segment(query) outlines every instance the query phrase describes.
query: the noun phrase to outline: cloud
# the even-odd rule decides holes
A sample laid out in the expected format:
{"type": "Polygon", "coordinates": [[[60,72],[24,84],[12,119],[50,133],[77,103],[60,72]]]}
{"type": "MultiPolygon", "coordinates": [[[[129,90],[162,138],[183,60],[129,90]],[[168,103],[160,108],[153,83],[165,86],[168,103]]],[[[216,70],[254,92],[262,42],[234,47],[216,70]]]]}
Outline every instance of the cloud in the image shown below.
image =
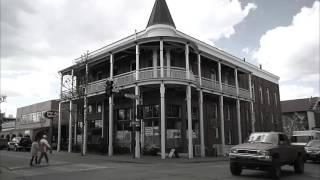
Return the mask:
{"type": "MultiPolygon", "coordinates": [[[[317,93],[313,87],[306,87],[298,85],[283,85],[281,86],[280,87],[280,91],[286,93],[281,93],[281,97],[280,95],[281,100],[287,100],[294,99],[307,98],[311,96],[312,96],[317,93]]],[[[319,96],[319,95],[320,94],[316,95],[319,96]]]]}
{"type": "Polygon", "coordinates": [[[243,52],[246,54],[250,54],[250,50],[247,46],[246,48],[243,48],[242,51],[243,52]]]}
{"type": "MultiPolygon", "coordinates": [[[[11,114],[15,114],[17,107],[34,103],[44,100],[59,98],[59,83],[58,71],[72,64],[72,60],[78,57],[85,52],[95,50],[134,33],[135,29],[139,31],[145,29],[154,3],[154,0],[119,0],[115,1],[107,0],[35,0],[31,1],[25,0],[12,0],[8,1],[1,1],[1,38],[1,93],[8,96],[7,106],[6,110],[11,114]]],[[[257,7],[252,2],[242,8],[239,0],[200,0],[196,2],[179,0],[166,0],[178,30],[184,32],[202,40],[213,43],[220,38],[228,38],[235,33],[234,26],[242,22],[249,13],[257,7]]]]}
{"type": "Polygon", "coordinates": [[[287,87],[281,89],[281,94],[287,95],[294,92],[298,98],[302,92],[308,97],[315,94],[319,94],[319,38],[319,2],[316,0],[311,8],[303,7],[300,12],[293,17],[292,23],[288,26],[281,26],[268,31],[260,38],[260,46],[256,52],[253,55],[264,68],[265,69],[279,76],[280,76],[280,82],[287,87]],[[293,81],[297,84],[303,84],[308,81],[309,82],[313,80],[308,86],[299,88],[291,85],[293,81]],[[291,84],[287,86],[289,81],[291,84]]]}

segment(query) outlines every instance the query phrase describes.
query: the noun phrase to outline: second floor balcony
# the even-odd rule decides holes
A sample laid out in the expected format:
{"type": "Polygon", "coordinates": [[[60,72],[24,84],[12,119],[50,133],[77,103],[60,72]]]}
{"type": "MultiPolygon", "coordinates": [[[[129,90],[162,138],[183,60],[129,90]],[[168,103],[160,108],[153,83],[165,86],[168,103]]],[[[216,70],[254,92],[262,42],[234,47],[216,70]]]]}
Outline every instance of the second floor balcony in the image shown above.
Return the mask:
{"type": "MultiPolygon", "coordinates": [[[[245,89],[239,88],[239,93],[237,94],[236,86],[231,85],[222,83],[222,90],[219,82],[212,79],[207,78],[203,77],[201,79],[201,87],[200,84],[200,80],[198,76],[193,74],[190,70],[190,77],[188,78],[187,72],[184,68],[174,67],[163,67],[163,76],[161,76],[161,71],[160,67],[155,68],[153,67],[149,67],[145,68],[139,70],[138,76],[139,76],[137,81],[136,75],[136,71],[132,71],[118,75],[114,76],[113,81],[114,79],[114,86],[119,88],[124,89],[128,87],[131,87],[137,83],[141,83],[145,82],[158,84],[157,83],[162,80],[167,81],[190,83],[198,88],[202,88],[206,90],[225,94],[233,96],[238,96],[246,99],[250,99],[250,94],[249,90],[245,89]]],[[[89,83],[87,88],[87,92],[90,96],[90,94],[100,93],[105,91],[106,78],[101,80],[100,80],[89,83]]]]}

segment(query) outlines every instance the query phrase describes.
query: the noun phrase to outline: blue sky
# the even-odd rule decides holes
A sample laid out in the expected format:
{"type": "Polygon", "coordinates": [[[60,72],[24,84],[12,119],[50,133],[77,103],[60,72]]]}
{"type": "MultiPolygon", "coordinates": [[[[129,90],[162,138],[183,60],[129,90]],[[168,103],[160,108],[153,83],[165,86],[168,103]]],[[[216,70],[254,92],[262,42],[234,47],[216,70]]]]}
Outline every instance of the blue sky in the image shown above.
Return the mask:
{"type": "MultiPolygon", "coordinates": [[[[60,80],[58,71],[72,64],[73,60],[88,50],[92,51],[129,35],[145,28],[154,3],[154,0],[116,0],[32,0],[1,0],[1,32],[0,36],[1,46],[1,68],[0,95],[7,95],[7,101],[1,104],[1,111],[15,116],[17,108],[46,100],[59,98],[60,80]]],[[[263,69],[280,76],[280,96],[282,100],[319,96],[319,1],[313,0],[201,0],[194,1],[175,0],[166,0],[177,29],[183,32],[226,51],[240,58],[244,58],[253,64],[257,65],[262,64],[263,69]]]]}

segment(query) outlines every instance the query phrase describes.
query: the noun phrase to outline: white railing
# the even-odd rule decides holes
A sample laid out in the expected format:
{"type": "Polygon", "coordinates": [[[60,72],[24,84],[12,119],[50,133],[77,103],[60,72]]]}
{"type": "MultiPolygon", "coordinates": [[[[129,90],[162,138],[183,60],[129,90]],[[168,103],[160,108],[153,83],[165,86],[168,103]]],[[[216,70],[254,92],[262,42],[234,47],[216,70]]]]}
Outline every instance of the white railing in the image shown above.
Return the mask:
{"type": "MultiPolygon", "coordinates": [[[[185,68],[173,67],[164,67],[164,78],[168,79],[179,80],[187,80],[187,74],[185,68]]],[[[114,86],[126,86],[132,84],[136,82],[136,75],[135,71],[125,73],[121,74],[114,77],[114,86]]],[[[156,70],[152,67],[147,67],[149,68],[144,68],[139,70],[139,81],[157,79],[161,79],[161,70],[158,66],[156,70]]],[[[89,83],[87,89],[88,94],[96,93],[100,92],[105,91],[105,87],[106,79],[101,80],[89,83]]],[[[219,82],[212,79],[202,77],[202,87],[207,89],[216,91],[221,93],[219,82]]],[[[222,83],[222,92],[231,95],[237,96],[237,92],[235,86],[222,83]]],[[[239,88],[239,96],[245,98],[250,98],[250,94],[249,90],[239,88]]],[[[199,86],[199,77],[190,72],[190,80],[198,86],[199,86]]]]}
{"type": "Polygon", "coordinates": [[[223,93],[224,93],[236,96],[237,94],[236,87],[231,85],[222,83],[222,89],[223,93]]]}
{"type": "Polygon", "coordinates": [[[101,80],[89,83],[87,89],[87,94],[97,93],[102,91],[106,91],[105,90],[106,79],[103,79],[101,80]]]}
{"type": "Polygon", "coordinates": [[[245,89],[239,88],[239,96],[245,98],[250,99],[250,91],[245,89]]]}
{"type": "Polygon", "coordinates": [[[202,78],[202,86],[208,89],[212,89],[218,91],[220,91],[220,87],[219,82],[212,79],[204,78],[202,78]]]}
{"type": "Polygon", "coordinates": [[[124,73],[116,76],[114,78],[114,85],[117,86],[123,86],[127,85],[132,84],[135,82],[136,78],[135,71],[131,71],[131,72],[124,73]]]}

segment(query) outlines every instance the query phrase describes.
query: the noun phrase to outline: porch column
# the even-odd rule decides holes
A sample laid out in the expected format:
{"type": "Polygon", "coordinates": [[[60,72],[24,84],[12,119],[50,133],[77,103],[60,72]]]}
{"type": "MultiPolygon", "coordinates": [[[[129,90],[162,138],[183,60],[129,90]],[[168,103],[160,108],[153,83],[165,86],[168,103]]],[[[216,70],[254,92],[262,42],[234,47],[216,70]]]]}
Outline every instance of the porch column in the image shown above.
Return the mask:
{"type": "Polygon", "coordinates": [[[62,116],[61,109],[62,102],[60,100],[59,105],[59,110],[58,125],[58,132],[57,147],[57,152],[61,151],[60,150],[61,145],[60,147],[61,144],[61,120],[62,116]]]}
{"type": "Polygon", "coordinates": [[[200,88],[202,86],[202,82],[201,69],[201,56],[199,52],[198,57],[198,73],[200,88]]]}
{"type": "Polygon", "coordinates": [[[102,104],[102,113],[101,111],[102,115],[101,113],[102,119],[102,132],[101,137],[104,138],[105,136],[105,121],[104,123],[105,119],[105,102],[103,99],[102,104]]]}
{"type": "MultiPolygon", "coordinates": [[[[87,94],[87,89],[88,87],[85,88],[84,97],[84,110],[83,115],[84,113],[83,133],[84,131],[83,136],[83,142],[82,155],[85,155],[86,154],[87,144],[87,115],[88,109],[87,111],[88,105],[87,106],[88,101],[87,94]]],[[[88,68],[88,64],[86,64],[86,85],[87,87],[88,81],[88,73],[89,69],[88,68]]]]}
{"type": "MultiPolygon", "coordinates": [[[[140,158],[140,135],[139,131],[135,131],[135,141],[136,139],[135,146],[135,158],[140,158]]],[[[138,115],[137,114],[137,108],[138,106],[136,105],[139,105],[139,99],[136,99],[135,102],[135,115],[138,115]]],[[[136,85],[135,88],[135,95],[138,96],[139,96],[139,86],[136,85]]],[[[137,116],[135,117],[135,121],[137,122],[140,120],[136,118],[137,116]]],[[[141,128],[141,123],[140,126],[141,128]]]]}
{"type": "Polygon", "coordinates": [[[253,100],[254,102],[253,95],[251,77],[251,73],[249,73],[248,76],[249,85],[250,99],[251,99],[250,103],[250,107],[251,121],[251,128],[252,132],[255,132],[255,118],[254,107],[253,100]]]}
{"type": "Polygon", "coordinates": [[[139,48],[139,44],[136,44],[136,81],[140,80],[139,79],[139,56],[140,52],[139,48]]]}
{"type": "Polygon", "coordinates": [[[189,81],[190,78],[190,74],[189,63],[189,46],[187,43],[185,46],[185,56],[186,70],[186,77],[189,81]]]}
{"type": "Polygon", "coordinates": [[[238,128],[238,132],[239,144],[242,143],[242,138],[241,123],[240,108],[240,101],[238,98],[236,101],[237,118],[238,128]]]}
{"type": "Polygon", "coordinates": [[[69,138],[68,143],[68,152],[70,153],[72,149],[72,108],[73,108],[72,104],[72,100],[70,100],[69,103],[69,110],[70,108],[69,117],[69,127],[68,134],[69,138]]]}
{"type": "MultiPolygon", "coordinates": [[[[72,108],[73,110],[72,103],[72,99],[70,99],[69,106],[69,130],[68,134],[69,138],[68,143],[68,152],[70,153],[72,150],[72,108]]],[[[71,75],[71,91],[73,94],[73,85],[74,75],[74,71],[72,68],[71,75]]]]}
{"type": "Polygon", "coordinates": [[[166,54],[167,68],[167,77],[170,77],[170,72],[171,61],[170,57],[171,59],[170,54],[170,49],[168,49],[166,50],[166,54]]]}
{"type": "Polygon", "coordinates": [[[152,55],[153,59],[153,77],[156,78],[157,78],[157,49],[153,49],[153,57],[152,55]]]}
{"type": "Polygon", "coordinates": [[[164,67],[163,52],[163,40],[160,40],[160,75],[162,79],[164,76],[164,67]]]}
{"type": "Polygon", "coordinates": [[[222,151],[223,156],[225,152],[225,139],[224,124],[224,113],[223,108],[224,106],[223,97],[224,96],[220,95],[219,103],[220,107],[220,115],[221,131],[221,137],[222,151]]]}
{"type": "MultiPolygon", "coordinates": [[[[109,98],[109,139],[108,152],[108,156],[112,156],[113,154],[113,93],[109,98]]],[[[113,80],[113,70],[114,58],[112,53],[110,56],[110,79],[113,80]]]]}
{"type": "Polygon", "coordinates": [[[236,67],[234,70],[235,79],[236,93],[238,97],[239,95],[239,87],[238,76],[238,72],[236,67]]]}
{"type": "MultiPolygon", "coordinates": [[[[78,144],[77,143],[77,123],[78,121],[77,120],[78,116],[77,115],[78,111],[76,111],[74,115],[75,115],[75,116],[74,120],[75,118],[74,125],[74,145],[78,144]]],[[[77,106],[76,107],[77,109],[77,106]]]]}
{"type": "Polygon", "coordinates": [[[221,67],[221,63],[219,60],[218,65],[218,70],[219,78],[219,82],[221,93],[222,91],[222,78],[221,74],[222,76],[221,67]]]}
{"type": "Polygon", "coordinates": [[[199,115],[200,121],[200,143],[201,157],[205,157],[205,153],[204,136],[204,130],[203,113],[203,92],[201,89],[199,92],[199,113],[200,117],[199,115]]]}
{"type": "Polygon", "coordinates": [[[165,136],[166,138],[165,133],[166,133],[165,124],[165,87],[163,81],[160,86],[160,100],[161,108],[160,106],[161,112],[161,159],[165,159],[165,136]]]}
{"type": "Polygon", "coordinates": [[[192,133],[193,135],[192,126],[192,120],[191,103],[191,87],[192,86],[188,85],[186,90],[187,102],[187,109],[188,125],[188,158],[191,159],[193,158],[193,150],[192,133]]]}

